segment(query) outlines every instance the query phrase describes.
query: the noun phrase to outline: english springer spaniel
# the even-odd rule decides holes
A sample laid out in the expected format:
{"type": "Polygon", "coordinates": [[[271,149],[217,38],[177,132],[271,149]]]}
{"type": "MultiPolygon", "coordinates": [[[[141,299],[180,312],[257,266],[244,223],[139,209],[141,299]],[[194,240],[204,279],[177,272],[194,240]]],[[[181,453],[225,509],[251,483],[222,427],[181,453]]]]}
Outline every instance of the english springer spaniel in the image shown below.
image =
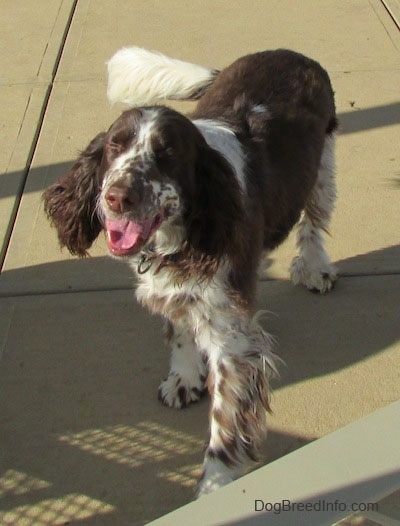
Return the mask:
{"type": "Polygon", "coordinates": [[[287,50],[265,51],[242,57],[221,72],[134,47],[120,50],[109,60],[109,100],[125,102],[132,108],[124,112],[105,133],[98,134],[81,154],[69,172],[44,192],[45,210],[58,231],[60,244],[82,257],[103,228],[113,257],[126,259],[138,276],[137,299],[166,320],[168,342],[172,353],[170,374],[159,386],[159,398],[165,405],[179,409],[199,399],[207,387],[211,397],[209,439],[198,493],[208,493],[238,477],[256,456],[266,429],[266,414],[269,410],[270,378],[278,369],[270,335],[262,329],[253,308],[257,269],[263,252],[276,248],[298,222],[298,253],[290,269],[292,281],[322,294],[331,290],[337,276],[323,245],[323,232],[327,230],[336,195],[334,176],[334,138],[337,125],[333,92],[328,75],[317,62],[287,50]],[[155,102],[165,99],[199,99],[194,113],[189,117],[155,102]]]}

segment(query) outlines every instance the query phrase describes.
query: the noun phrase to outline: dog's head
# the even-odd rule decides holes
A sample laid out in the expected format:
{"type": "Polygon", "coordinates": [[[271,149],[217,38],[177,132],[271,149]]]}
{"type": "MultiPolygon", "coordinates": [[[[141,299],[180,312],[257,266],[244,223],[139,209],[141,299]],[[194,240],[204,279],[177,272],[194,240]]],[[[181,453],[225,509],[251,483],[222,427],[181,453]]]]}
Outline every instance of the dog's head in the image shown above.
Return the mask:
{"type": "Polygon", "coordinates": [[[205,254],[218,257],[226,253],[235,231],[235,223],[241,215],[240,190],[231,166],[223,157],[209,146],[196,126],[187,118],[175,111],[162,106],[131,109],[123,113],[112,125],[107,133],[99,134],[82,154],[68,174],[44,192],[45,210],[58,231],[60,243],[75,254],[84,255],[101,230],[105,228],[108,247],[111,254],[118,257],[133,256],[151,243],[161,255],[177,252],[184,242],[205,254]]]}

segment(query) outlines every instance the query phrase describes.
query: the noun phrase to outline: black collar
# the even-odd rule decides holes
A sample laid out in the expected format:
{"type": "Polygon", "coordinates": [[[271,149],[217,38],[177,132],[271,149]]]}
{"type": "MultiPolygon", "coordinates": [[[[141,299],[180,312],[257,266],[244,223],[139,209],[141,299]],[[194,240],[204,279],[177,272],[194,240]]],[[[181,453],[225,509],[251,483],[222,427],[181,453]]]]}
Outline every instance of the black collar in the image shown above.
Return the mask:
{"type": "Polygon", "coordinates": [[[137,271],[139,275],[144,274],[149,271],[153,264],[155,260],[159,260],[159,264],[156,273],[163,266],[167,263],[177,261],[180,255],[180,252],[169,254],[162,256],[156,253],[153,245],[148,246],[141,253],[137,267],[137,271]]]}
{"type": "Polygon", "coordinates": [[[153,264],[154,261],[157,257],[157,255],[151,255],[145,252],[142,252],[137,266],[137,271],[140,275],[144,274],[150,269],[153,264]]]}

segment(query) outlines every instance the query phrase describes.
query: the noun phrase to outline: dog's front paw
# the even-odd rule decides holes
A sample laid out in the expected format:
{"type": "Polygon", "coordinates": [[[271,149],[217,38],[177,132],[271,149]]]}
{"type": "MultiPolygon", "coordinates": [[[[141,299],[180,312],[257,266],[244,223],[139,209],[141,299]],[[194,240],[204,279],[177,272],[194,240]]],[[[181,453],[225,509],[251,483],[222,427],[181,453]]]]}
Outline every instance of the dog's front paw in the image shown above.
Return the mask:
{"type": "Polygon", "coordinates": [[[316,268],[309,267],[302,257],[299,256],[294,258],[290,270],[291,281],[296,285],[301,284],[305,285],[310,291],[323,294],[332,290],[338,277],[336,268],[328,262],[316,268]]]}
{"type": "Polygon", "coordinates": [[[230,468],[218,459],[213,458],[211,459],[206,457],[203,469],[203,473],[198,485],[197,494],[197,498],[211,493],[228,484],[237,478],[238,474],[234,468],[230,468]]]}
{"type": "Polygon", "coordinates": [[[167,379],[160,384],[158,391],[159,400],[165,405],[172,408],[181,409],[187,407],[190,403],[197,402],[204,394],[206,390],[204,383],[206,379],[200,376],[196,382],[190,382],[177,373],[170,373],[167,379]]]}
{"type": "Polygon", "coordinates": [[[234,479],[228,476],[220,474],[221,475],[215,475],[212,477],[208,477],[200,481],[196,497],[199,498],[205,495],[209,494],[226,485],[233,481],[234,479]]]}

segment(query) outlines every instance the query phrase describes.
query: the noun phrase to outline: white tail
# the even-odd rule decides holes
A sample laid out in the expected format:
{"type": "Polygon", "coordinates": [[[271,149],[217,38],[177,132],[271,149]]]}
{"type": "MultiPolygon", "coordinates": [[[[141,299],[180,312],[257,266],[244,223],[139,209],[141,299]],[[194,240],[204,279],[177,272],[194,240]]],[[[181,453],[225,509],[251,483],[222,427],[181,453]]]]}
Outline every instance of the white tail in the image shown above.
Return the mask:
{"type": "Polygon", "coordinates": [[[137,47],[121,48],[108,62],[108,98],[111,103],[121,102],[134,106],[151,104],[161,100],[170,99],[190,99],[199,98],[203,92],[213,81],[218,73],[217,70],[200,66],[168,57],[160,53],[150,51],[137,47]]]}

